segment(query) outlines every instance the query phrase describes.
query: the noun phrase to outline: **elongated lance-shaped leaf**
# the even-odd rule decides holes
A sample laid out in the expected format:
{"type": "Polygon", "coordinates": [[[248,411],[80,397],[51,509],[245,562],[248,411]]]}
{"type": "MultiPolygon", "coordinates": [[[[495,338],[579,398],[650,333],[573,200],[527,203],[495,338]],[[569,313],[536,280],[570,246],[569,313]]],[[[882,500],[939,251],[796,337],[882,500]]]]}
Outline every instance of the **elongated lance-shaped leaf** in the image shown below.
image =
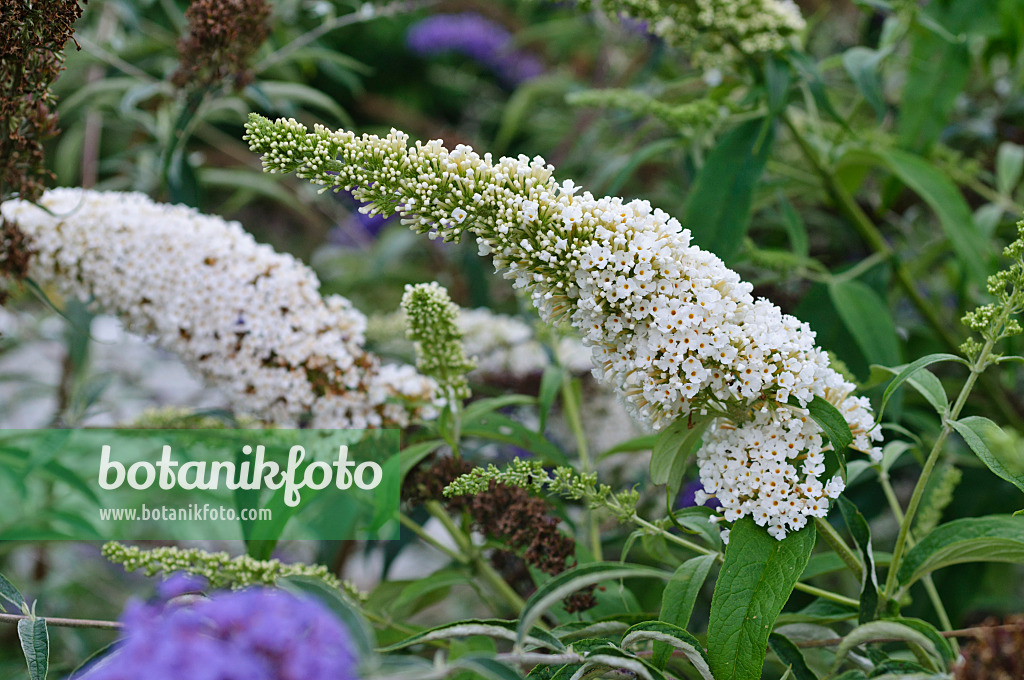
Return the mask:
{"type": "Polygon", "coordinates": [[[787,666],[795,680],[818,680],[817,675],[811,670],[799,648],[788,638],[778,633],[772,633],[769,637],[769,647],[782,663],[787,666]]]}
{"type": "Polygon", "coordinates": [[[888,402],[895,390],[921,370],[930,365],[941,362],[947,361],[951,361],[963,364],[966,363],[963,358],[952,354],[937,353],[925,356],[918,359],[902,368],[897,374],[895,378],[891,381],[884,392],[880,408],[877,416],[877,420],[881,420],[882,415],[888,402]]]}
{"type": "Polygon", "coordinates": [[[708,631],[708,652],[714,677],[718,680],[760,680],[768,639],[775,621],[789,597],[808,560],[815,543],[816,534],[813,523],[779,541],[771,537],[750,518],[744,518],[736,522],[730,533],[729,542],[713,596],[708,631]]]}
{"type": "Polygon", "coordinates": [[[926,660],[932,670],[938,671],[942,658],[933,641],[926,635],[907,625],[898,622],[881,620],[867,623],[861,625],[845,636],[836,651],[836,655],[830,673],[835,674],[851,651],[858,646],[872,640],[880,638],[894,638],[905,641],[907,644],[925,651],[927,655],[926,660]]]}
{"type": "MultiPolygon", "coordinates": [[[[661,621],[683,629],[687,628],[695,602],[711,568],[715,561],[716,555],[710,554],[692,558],[681,565],[672,576],[663,592],[661,609],[659,617],[661,621]]],[[[671,655],[671,646],[663,642],[657,642],[654,646],[652,662],[656,667],[663,669],[671,655]]]]}
{"type": "Polygon", "coordinates": [[[838,500],[838,504],[846,524],[857,545],[860,552],[862,565],[859,622],[864,623],[876,619],[879,601],[878,584],[871,541],[870,527],[864,517],[853,503],[842,495],[838,500]]]}
{"type": "Polygon", "coordinates": [[[16,606],[19,611],[24,611],[26,606],[24,598],[16,587],[2,574],[0,574],[0,611],[5,611],[3,604],[4,600],[16,606]]]}
{"type": "Polygon", "coordinates": [[[679,418],[660,434],[654,446],[650,463],[650,473],[654,484],[667,484],[671,493],[678,493],[689,457],[695,453],[712,418],[695,418],[697,419],[679,418]]]}
{"type": "Polygon", "coordinates": [[[655,578],[667,580],[672,576],[670,572],[645,566],[612,562],[599,562],[580,565],[553,578],[536,590],[526,602],[521,614],[517,632],[517,645],[521,646],[525,642],[527,634],[550,607],[564,598],[580,589],[603,581],[627,578],[655,578]]]}
{"type": "MultiPolygon", "coordinates": [[[[636,625],[630,628],[622,638],[622,646],[627,649],[637,643],[647,641],[654,641],[656,645],[664,645],[671,649],[679,649],[693,665],[704,680],[715,680],[711,674],[708,658],[703,648],[697,639],[681,627],[661,621],[648,621],[636,625]]],[[[660,670],[664,667],[654,663],[656,667],[660,670]]]]}
{"type": "MultiPolygon", "coordinates": [[[[380,649],[383,654],[430,641],[480,635],[510,640],[517,640],[517,622],[498,619],[468,619],[432,628],[380,649]]],[[[526,644],[562,651],[566,646],[550,633],[535,627],[525,639],[526,644]]]]}
{"type": "Polygon", "coordinates": [[[45,680],[48,672],[49,650],[49,642],[47,624],[43,618],[20,619],[17,628],[20,642],[28,667],[30,680],[45,680]]]}
{"type": "Polygon", "coordinates": [[[982,416],[969,416],[949,424],[963,437],[973,451],[992,472],[1024,492],[1024,456],[1017,451],[1015,442],[994,422],[982,416]]]}
{"type": "Polygon", "coordinates": [[[898,581],[905,588],[926,574],[949,565],[968,562],[995,562],[1024,563],[1024,517],[988,516],[984,517],[958,519],[939,526],[915,545],[907,554],[899,568],[898,581]]]}

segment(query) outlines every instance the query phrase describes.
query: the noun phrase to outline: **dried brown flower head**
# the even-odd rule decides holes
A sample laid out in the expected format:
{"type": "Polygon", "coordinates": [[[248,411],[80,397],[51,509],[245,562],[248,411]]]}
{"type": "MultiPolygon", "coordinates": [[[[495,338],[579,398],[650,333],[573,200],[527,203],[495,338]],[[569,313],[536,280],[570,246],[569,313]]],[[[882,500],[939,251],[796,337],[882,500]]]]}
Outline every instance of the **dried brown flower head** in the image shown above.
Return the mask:
{"type": "MultiPolygon", "coordinates": [[[[470,471],[474,466],[461,458],[441,457],[432,464],[421,464],[407,477],[402,497],[413,504],[429,500],[440,500],[451,512],[466,512],[473,520],[475,528],[485,535],[508,544],[512,551],[495,551],[491,556],[492,564],[517,591],[525,595],[534,590],[533,582],[526,565],[531,565],[544,572],[553,575],[563,572],[575,555],[576,541],[559,530],[560,519],[552,515],[552,507],[547,501],[531,495],[526,489],[491,482],[488,490],[480,494],[445,497],[441,491],[457,477],[470,471]]],[[[593,587],[566,597],[565,604],[570,613],[579,612],[594,606],[593,587]]]]}
{"type": "Polygon", "coordinates": [[[956,665],[954,675],[956,680],[1019,680],[1024,677],[1024,615],[1015,615],[1006,618],[1002,625],[994,618],[986,619],[981,628],[982,632],[962,648],[962,660],[956,665]]]}
{"type": "Polygon", "coordinates": [[[28,200],[35,200],[44,192],[46,183],[54,175],[45,166],[44,142],[58,134],[57,117],[53,110],[54,100],[50,87],[62,69],[64,44],[72,37],[74,24],[83,11],[77,0],[50,0],[46,2],[28,2],[24,0],[0,0],[0,201],[14,194],[28,200]]]}
{"type": "MultiPolygon", "coordinates": [[[[0,217],[0,286],[2,286],[2,281],[7,278],[15,280],[23,279],[27,274],[31,254],[28,249],[24,236],[15,223],[7,221],[0,217]]],[[[5,288],[0,287],[0,307],[6,302],[7,293],[5,288]]]]}
{"type": "Polygon", "coordinates": [[[253,75],[249,68],[249,61],[268,37],[270,31],[268,21],[272,9],[265,0],[194,0],[186,11],[189,33],[178,42],[180,65],[171,78],[173,85],[179,89],[195,91],[205,89],[220,82],[229,83],[236,90],[242,89],[252,81],[253,75]]]}

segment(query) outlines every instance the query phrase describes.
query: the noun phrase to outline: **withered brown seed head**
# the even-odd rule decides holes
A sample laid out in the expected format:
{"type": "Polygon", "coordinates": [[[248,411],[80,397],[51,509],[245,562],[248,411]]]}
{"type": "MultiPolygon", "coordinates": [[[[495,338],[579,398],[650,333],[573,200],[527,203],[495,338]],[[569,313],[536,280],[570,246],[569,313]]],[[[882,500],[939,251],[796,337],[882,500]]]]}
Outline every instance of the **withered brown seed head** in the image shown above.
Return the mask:
{"type": "Polygon", "coordinates": [[[252,81],[253,76],[248,63],[269,35],[270,30],[268,22],[272,7],[264,0],[194,0],[186,11],[189,33],[178,42],[180,65],[171,78],[172,84],[179,89],[193,91],[205,89],[218,83],[229,83],[235,90],[240,90],[252,81]]]}
{"type": "Polygon", "coordinates": [[[14,194],[28,200],[37,200],[54,174],[46,168],[43,143],[57,134],[58,129],[51,86],[62,69],[64,44],[72,37],[74,24],[83,12],[77,0],[50,0],[46,2],[27,2],[23,0],[0,0],[0,201],[14,194]]]}
{"type": "Polygon", "coordinates": [[[1005,619],[1002,623],[993,618],[987,619],[982,625],[982,633],[963,646],[961,654],[961,660],[955,667],[954,676],[956,680],[1019,680],[1024,677],[1024,615],[1013,615],[1005,619]]]}
{"type": "MultiPolygon", "coordinates": [[[[402,498],[413,505],[427,500],[442,500],[451,512],[465,512],[472,518],[476,529],[488,536],[505,543],[513,551],[521,552],[521,557],[510,551],[497,551],[491,555],[492,563],[511,585],[524,596],[533,589],[533,583],[525,564],[529,564],[552,576],[565,570],[575,555],[575,540],[559,530],[559,519],[552,515],[552,506],[544,500],[533,496],[524,489],[491,482],[488,490],[480,494],[444,498],[441,491],[457,477],[470,471],[475,466],[462,459],[443,457],[430,464],[421,464],[407,476],[402,498]]],[[[571,613],[585,610],[595,604],[591,588],[567,597],[565,603],[571,613]]]]}

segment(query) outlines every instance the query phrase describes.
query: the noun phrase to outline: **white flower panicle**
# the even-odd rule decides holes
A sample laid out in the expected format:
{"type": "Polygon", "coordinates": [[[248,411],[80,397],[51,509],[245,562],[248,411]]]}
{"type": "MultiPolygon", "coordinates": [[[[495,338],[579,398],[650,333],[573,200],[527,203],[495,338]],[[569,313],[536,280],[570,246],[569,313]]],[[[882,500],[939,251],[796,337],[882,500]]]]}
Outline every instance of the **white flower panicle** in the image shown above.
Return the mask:
{"type": "Polygon", "coordinates": [[[796,4],[791,0],[585,0],[578,3],[584,6],[595,4],[611,16],[623,15],[648,22],[651,31],[671,44],[687,51],[695,64],[710,67],[737,60],[740,56],[782,52],[789,46],[791,36],[804,29],[805,23],[796,4]]]}
{"type": "Polygon", "coordinates": [[[181,356],[189,366],[231,397],[237,409],[285,426],[304,424],[319,428],[357,428],[407,424],[412,418],[433,416],[436,384],[410,367],[385,365],[362,348],[365,318],[342,296],[320,297],[317,276],[297,259],[257,243],[240,225],[181,206],[159,204],[138,193],[100,192],[77,189],[49,190],[39,202],[46,210],[18,199],[2,204],[3,217],[16,223],[27,238],[31,256],[29,275],[42,285],[55,287],[61,294],[86,299],[120,315],[133,332],[153,336],[161,346],[181,356]]]}
{"type": "MultiPolygon", "coordinates": [[[[718,495],[713,473],[752,467],[771,451],[770,444],[744,436],[757,430],[775,428],[777,436],[796,418],[801,430],[782,454],[794,469],[784,468],[773,486],[750,483],[722,502],[741,516],[749,513],[780,536],[815,509],[809,507],[761,518],[755,513],[765,499],[815,496],[804,483],[823,474],[818,464],[802,465],[828,447],[804,407],[817,396],[826,399],[843,411],[854,435],[854,448],[880,457],[867,402],[850,396],[854,387],[829,366],[828,356],[814,345],[814,332],[764,299],[754,300],[751,287],[717,257],[690,244],[690,233],[675,220],[646,201],[592,196],[567,180],[559,186],[543,159],[482,157],[463,144],[448,152],[437,140],[408,147],[408,136],[394,130],[385,138],[317,127],[311,135],[295,120],[272,122],[253,114],[247,127],[251,148],[263,154],[264,167],[271,171],[294,171],[318,184],[348,189],[373,212],[399,212],[414,230],[454,241],[467,231],[475,235],[481,254],[492,254],[496,268],[530,294],[545,323],[571,322],[592,348],[596,377],[615,386],[635,415],[659,429],[678,418],[713,417],[700,459],[711,493],[718,495]]],[[[824,491],[813,499],[826,502],[824,491]]]]}
{"type": "Polygon", "coordinates": [[[451,300],[446,289],[434,282],[406,286],[401,305],[407,324],[407,336],[414,342],[418,369],[436,380],[450,402],[468,399],[471,394],[466,375],[476,364],[466,356],[461,333],[457,325],[459,309],[451,300]]]}

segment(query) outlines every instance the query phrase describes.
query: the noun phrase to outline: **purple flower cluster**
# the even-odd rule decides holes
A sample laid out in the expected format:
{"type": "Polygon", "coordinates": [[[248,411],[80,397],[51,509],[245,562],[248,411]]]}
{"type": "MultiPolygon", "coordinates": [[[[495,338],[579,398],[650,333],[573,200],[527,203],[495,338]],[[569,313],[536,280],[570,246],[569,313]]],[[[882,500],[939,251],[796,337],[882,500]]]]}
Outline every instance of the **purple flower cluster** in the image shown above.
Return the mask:
{"type": "Polygon", "coordinates": [[[545,70],[542,62],[533,55],[515,49],[511,33],[502,26],[476,13],[464,13],[435,15],[418,22],[411,27],[407,35],[407,43],[411,50],[417,54],[425,57],[447,52],[456,52],[466,55],[492,70],[506,83],[515,85],[540,75],[545,70]]]}
{"type": "Polygon", "coordinates": [[[167,577],[157,585],[157,593],[160,598],[165,601],[187,594],[201,593],[206,590],[208,583],[204,577],[193,575],[183,572],[175,572],[167,577]]]}
{"type": "Polygon", "coordinates": [[[115,650],[86,671],[81,680],[318,680],[355,680],[357,659],[348,633],[335,616],[318,602],[268,588],[253,588],[240,591],[215,593],[212,597],[184,606],[131,603],[124,612],[125,637],[115,650]]]}

